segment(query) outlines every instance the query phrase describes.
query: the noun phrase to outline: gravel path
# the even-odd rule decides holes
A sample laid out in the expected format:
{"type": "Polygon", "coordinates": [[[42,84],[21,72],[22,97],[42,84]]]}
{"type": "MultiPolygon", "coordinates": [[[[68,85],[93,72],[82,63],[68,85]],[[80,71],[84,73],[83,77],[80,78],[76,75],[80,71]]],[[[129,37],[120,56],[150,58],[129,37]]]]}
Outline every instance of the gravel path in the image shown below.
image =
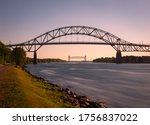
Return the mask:
{"type": "Polygon", "coordinates": [[[13,66],[10,64],[6,64],[8,65],[5,65],[1,67],[0,68],[0,73],[2,73],[6,71],[11,67],[13,66]]]}

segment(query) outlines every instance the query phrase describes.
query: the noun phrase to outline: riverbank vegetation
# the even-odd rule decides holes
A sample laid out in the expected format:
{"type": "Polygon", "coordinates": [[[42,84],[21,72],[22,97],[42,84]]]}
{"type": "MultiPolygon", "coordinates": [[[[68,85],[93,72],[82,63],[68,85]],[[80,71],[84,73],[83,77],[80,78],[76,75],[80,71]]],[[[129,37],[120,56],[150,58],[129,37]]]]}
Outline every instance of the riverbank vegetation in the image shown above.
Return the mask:
{"type": "MultiPolygon", "coordinates": [[[[55,58],[46,58],[42,59],[37,59],[37,62],[40,63],[45,63],[58,62],[66,62],[66,61],[61,59],[55,58]]],[[[33,58],[31,58],[27,57],[27,63],[33,63],[33,58]]]]}
{"type": "Polygon", "coordinates": [[[4,64],[12,62],[11,61],[11,51],[8,47],[7,49],[4,44],[0,41],[0,64],[4,64]]]}
{"type": "MultiPolygon", "coordinates": [[[[150,56],[123,56],[122,59],[122,63],[150,63],[150,56]]],[[[95,59],[94,58],[93,62],[97,62],[108,63],[115,63],[116,61],[115,57],[103,57],[95,59]]]]}
{"type": "Polygon", "coordinates": [[[66,94],[56,90],[59,88],[43,82],[42,81],[32,77],[32,76],[24,71],[20,68],[17,68],[13,66],[10,66],[8,70],[2,73],[0,73],[0,107],[14,107],[12,108],[18,107],[16,108],[23,107],[27,107],[31,108],[33,107],[37,108],[42,107],[42,108],[47,107],[77,107],[72,105],[68,102],[64,102],[63,98],[67,98],[67,96],[66,94]]]}
{"type": "Polygon", "coordinates": [[[17,49],[17,47],[12,50],[8,48],[0,41],[0,64],[6,64],[10,63],[15,64],[20,66],[24,66],[24,65],[26,62],[26,53],[25,52],[22,48],[18,47],[17,49]]]}

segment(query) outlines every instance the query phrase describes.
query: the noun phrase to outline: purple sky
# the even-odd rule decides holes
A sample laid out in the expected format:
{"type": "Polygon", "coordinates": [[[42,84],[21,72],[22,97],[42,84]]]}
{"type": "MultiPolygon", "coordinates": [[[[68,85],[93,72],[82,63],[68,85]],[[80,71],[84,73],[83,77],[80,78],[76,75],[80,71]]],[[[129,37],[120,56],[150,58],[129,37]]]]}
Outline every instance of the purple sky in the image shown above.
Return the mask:
{"type": "MultiPolygon", "coordinates": [[[[102,29],[111,33],[119,37],[131,42],[138,43],[142,41],[146,44],[150,44],[150,0],[0,0],[0,40],[6,44],[10,41],[13,43],[17,43],[24,42],[53,29],[58,28],[63,26],[78,25],[82,25],[96,27],[102,29]]],[[[74,56],[81,55],[87,55],[87,59],[92,59],[98,57],[115,56],[115,52],[112,47],[108,46],[101,46],[77,45],[66,45],[60,46],[56,46],[45,46],[41,48],[38,52],[38,57],[43,58],[47,57],[68,59],[67,58],[68,55],[74,56]]],[[[146,55],[150,55],[149,53],[125,53],[122,55],[146,55]]],[[[30,54],[27,55],[30,56],[30,54]]]]}

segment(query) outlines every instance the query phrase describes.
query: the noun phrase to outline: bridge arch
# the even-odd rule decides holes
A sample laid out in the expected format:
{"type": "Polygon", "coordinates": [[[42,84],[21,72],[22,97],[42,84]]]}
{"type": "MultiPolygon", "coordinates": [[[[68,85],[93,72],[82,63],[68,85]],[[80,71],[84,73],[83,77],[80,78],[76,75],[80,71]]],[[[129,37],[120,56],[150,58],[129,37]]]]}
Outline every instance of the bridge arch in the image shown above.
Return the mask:
{"type": "Polygon", "coordinates": [[[42,47],[44,45],[61,44],[102,44],[104,43],[98,42],[68,42],[70,43],[64,42],[58,42],[60,43],[54,42],[50,42],[57,38],[64,37],[62,36],[75,35],[81,35],[90,36],[96,38],[105,42],[104,44],[106,44],[111,45],[116,51],[120,50],[121,51],[126,51],[124,45],[128,44],[132,44],[131,43],[124,40],[108,32],[97,28],[86,26],[66,26],[68,27],[63,27],[52,30],[45,33],[35,38],[21,44],[25,45],[25,49],[30,52],[30,51],[36,51],[42,47]],[[33,47],[33,45],[36,46],[36,47],[33,47]],[[34,50],[32,49],[34,48],[34,50]]]}
{"type": "MultiPolygon", "coordinates": [[[[66,26],[68,27],[63,27],[52,30],[41,35],[29,41],[25,42],[25,44],[33,44],[33,43],[35,44],[34,51],[34,62],[36,65],[36,51],[42,47],[43,45],[48,44],[103,44],[100,42],[91,42],[93,43],[87,42],[88,43],[82,42],[66,42],[62,43],[62,42],[57,43],[55,42],[50,42],[57,38],[64,37],[62,36],[75,35],[81,35],[90,36],[96,38],[105,42],[105,44],[109,44],[110,45],[117,51],[116,55],[116,59],[117,63],[121,63],[121,49],[120,43],[125,44],[130,44],[130,43],[110,33],[100,29],[92,27],[86,26],[66,26]],[[39,47],[36,47],[37,46],[39,47]]],[[[32,45],[31,46],[32,49],[32,45]]]]}
{"type": "Polygon", "coordinates": [[[126,41],[108,32],[97,28],[86,26],[65,26],[67,27],[63,27],[52,30],[47,32],[28,41],[22,43],[16,44],[7,45],[7,47],[16,47],[18,46],[23,48],[28,52],[34,52],[34,63],[36,63],[36,51],[40,49],[43,45],[49,45],[66,44],[93,44],[97,45],[101,44],[110,45],[117,51],[116,55],[116,59],[117,63],[121,63],[121,52],[133,52],[137,51],[144,52],[150,52],[150,45],[136,44],[126,41]],[[100,42],[52,42],[54,39],[62,37],[68,35],[84,35],[94,37],[100,40],[104,41],[104,43],[100,42]]]}

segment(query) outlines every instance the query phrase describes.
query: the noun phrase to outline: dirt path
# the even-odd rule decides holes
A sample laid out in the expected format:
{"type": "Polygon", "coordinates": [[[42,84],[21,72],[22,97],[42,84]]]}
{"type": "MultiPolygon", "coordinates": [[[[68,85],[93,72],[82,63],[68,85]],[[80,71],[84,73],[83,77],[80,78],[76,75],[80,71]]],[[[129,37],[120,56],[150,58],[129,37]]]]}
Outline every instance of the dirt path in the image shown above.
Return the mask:
{"type": "Polygon", "coordinates": [[[0,67],[0,74],[6,71],[11,67],[13,66],[11,64],[7,64],[7,65],[0,67]]]}

